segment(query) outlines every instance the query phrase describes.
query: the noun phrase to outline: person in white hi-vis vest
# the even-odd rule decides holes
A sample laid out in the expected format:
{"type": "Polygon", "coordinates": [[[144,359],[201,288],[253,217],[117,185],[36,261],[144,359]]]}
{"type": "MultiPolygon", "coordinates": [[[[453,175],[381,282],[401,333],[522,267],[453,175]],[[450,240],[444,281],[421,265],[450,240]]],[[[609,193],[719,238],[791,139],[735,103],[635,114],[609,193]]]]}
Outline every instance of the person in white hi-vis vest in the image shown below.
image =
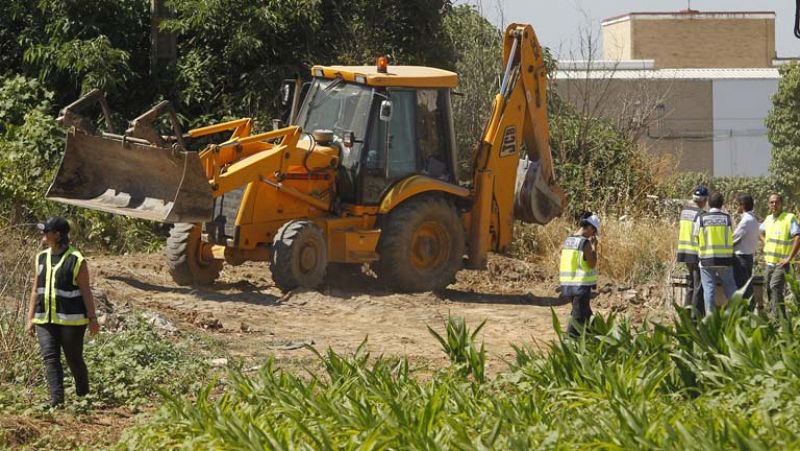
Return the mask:
{"type": "Polygon", "coordinates": [[[37,336],[46,371],[46,377],[50,394],[50,406],[54,407],[64,403],[63,368],[61,362],[62,350],[75,381],[76,395],[83,396],[89,392],[88,370],[83,358],[83,342],[87,326],[92,336],[98,332],[99,326],[96,317],[94,301],[89,284],[89,270],[82,254],[70,244],[69,233],[71,228],[65,218],[53,217],[38,226],[42,233],[42,240],[49,248],[36,255],[34,276],[28,315],[28,332],[37,336]]]}

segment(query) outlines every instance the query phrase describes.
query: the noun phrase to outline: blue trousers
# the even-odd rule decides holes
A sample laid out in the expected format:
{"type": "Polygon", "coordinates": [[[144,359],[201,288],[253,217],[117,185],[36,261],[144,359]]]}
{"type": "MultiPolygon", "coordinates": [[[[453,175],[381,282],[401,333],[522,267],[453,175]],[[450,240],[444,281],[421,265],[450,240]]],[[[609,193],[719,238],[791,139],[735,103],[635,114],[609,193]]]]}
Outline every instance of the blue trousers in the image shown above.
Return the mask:
{"type": "Polygon", "coordinates": [[[703,289],[705,312],[706,316],[710,315],[716,308],[715,302],[716,284],[718,278],[720,280],[723,290],[727,299],[730,299],[737,289],[732,266],[724,267],[700,267],[701,282],[703,289]]]}

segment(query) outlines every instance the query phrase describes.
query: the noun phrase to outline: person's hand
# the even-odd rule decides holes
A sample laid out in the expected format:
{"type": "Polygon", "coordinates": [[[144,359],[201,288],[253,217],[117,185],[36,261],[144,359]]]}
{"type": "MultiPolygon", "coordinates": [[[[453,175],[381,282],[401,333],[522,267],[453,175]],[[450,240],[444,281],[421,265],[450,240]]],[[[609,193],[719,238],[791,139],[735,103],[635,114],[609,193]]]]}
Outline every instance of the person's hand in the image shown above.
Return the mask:
{"type": "Polygon", "coordinates": [[[88,327],[91,336],[92,336],[96,335],[99,331],[100,326],[99,325],[96,318],[91,318],[88,327]]]}
{"type": "Polygon", "coordinates": [[[33,337],[34,335],[35,337],[35,324],[33,323],[29,320],[26,327],[27,331],[28,334],[33,337]]]}
{"type": "Polygon", "coordinates": [[[780,266],[784,268],[788,268],[791,263],[790,257],[789,259],[788,257],[783,259],[779,262],[780,266]]]}

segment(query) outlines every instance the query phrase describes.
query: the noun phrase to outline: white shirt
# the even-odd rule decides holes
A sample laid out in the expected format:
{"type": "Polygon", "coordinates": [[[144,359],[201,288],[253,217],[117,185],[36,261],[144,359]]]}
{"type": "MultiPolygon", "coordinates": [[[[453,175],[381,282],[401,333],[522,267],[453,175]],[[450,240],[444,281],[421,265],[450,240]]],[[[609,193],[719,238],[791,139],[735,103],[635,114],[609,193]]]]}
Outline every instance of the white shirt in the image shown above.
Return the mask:
{"type": "Polygon", "coordinates": [[[759,245],[760,226],[757,219],[752,211],[744,212],[733,234],[734,250],[734,254],[745,255],[754,255],[759,245]]]}

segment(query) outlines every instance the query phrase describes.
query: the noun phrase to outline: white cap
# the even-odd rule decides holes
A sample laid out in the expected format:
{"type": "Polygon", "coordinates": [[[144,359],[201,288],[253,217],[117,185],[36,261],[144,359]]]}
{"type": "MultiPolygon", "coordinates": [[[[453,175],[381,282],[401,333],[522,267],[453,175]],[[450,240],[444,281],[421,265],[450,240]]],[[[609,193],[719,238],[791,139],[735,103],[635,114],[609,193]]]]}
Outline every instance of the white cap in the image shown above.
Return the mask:
{"type": "Polygon", "coordinates": [[[596,234],[599,235],[600,233],[600,228],[601,222],[600,218],[596,214],[592,214],[592,215],[585,219],[585,221],[594,227],[596,231],[596,234]]]}

